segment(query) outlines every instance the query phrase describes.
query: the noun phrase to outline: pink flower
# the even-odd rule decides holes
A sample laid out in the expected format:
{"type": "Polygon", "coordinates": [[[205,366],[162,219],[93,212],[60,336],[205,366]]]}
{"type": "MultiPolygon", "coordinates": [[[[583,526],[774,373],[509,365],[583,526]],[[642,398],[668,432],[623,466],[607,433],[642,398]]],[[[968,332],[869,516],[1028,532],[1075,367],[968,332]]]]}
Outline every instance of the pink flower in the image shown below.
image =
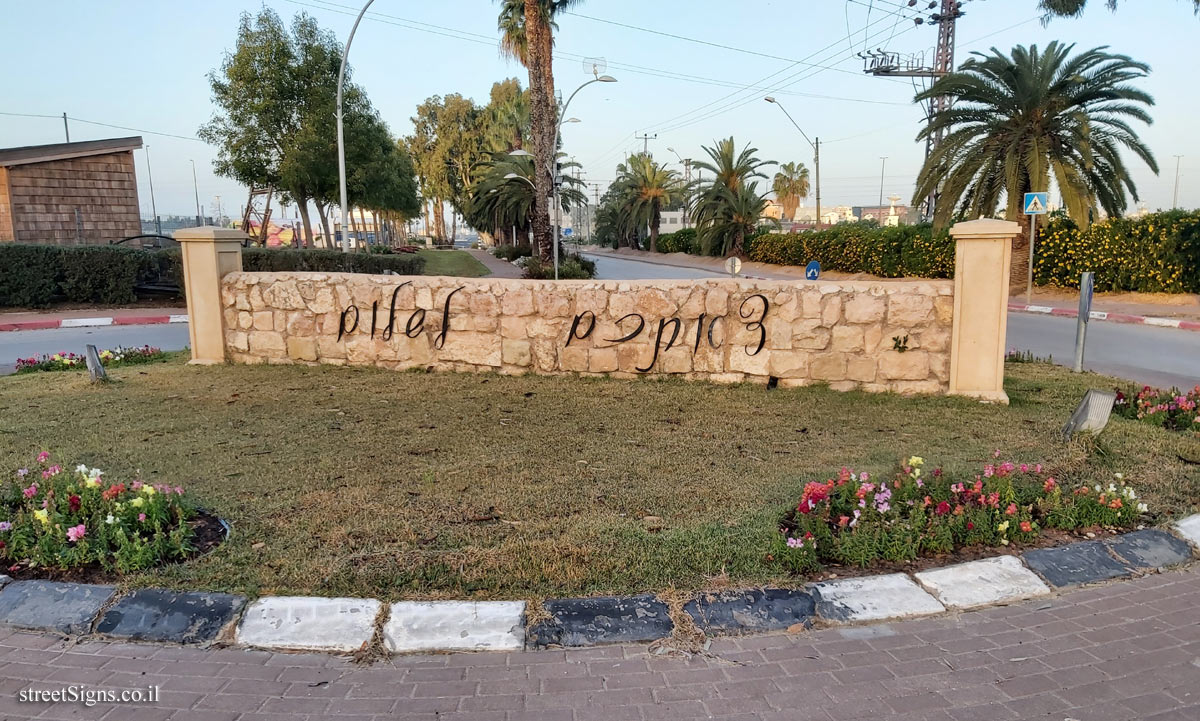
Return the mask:
{"type": "Polygon", "coordinates": [[[46,461],[50,458],[50,454],[44,451],[39,453],[37,457],[37,462],[42,463],[46,461]]]}
{"type": "Polygon", "coordinates": [[[1036,473],[1041,473],[1042,471],[1042,465],[1039,463],[1034,466],[1034,469],[1036,473]]]}
{"type": "Polygon", "coordinates": [[[133,481],[130,488],[134,491],[138,491],[142,488],[144,484],[140,481],[133,481]]]}
{"type": "Polygon", "coordinates": [[[20,468],[22,469],[18,469],[17,474],[19,478],[21,478],[25,477],[28,473],[29,472],[28,468],[20,468]]]}
{"type": "Polygon", "coordinates": [[[863,473],[858,474],[858,480],[862,481],[866,482],[865,481],[871,477],[871,476],[867,475],[866,471],[861,472],[863,473]]]}
{"type": "Polygon", "coordinates": [[[995,472],[994,467],[990,464],[985,466],[983,475],[985,478],[989,478],[993,476],[995,472]]]}
{"type": "Polygon", "coordinates": [[[86,528],[84,524],[80,524],[70,528],[66,531],[69,541],[76,542],[83,538],[86,534],[86,528]]]}
{"type": "Polygon", "coordinates": [[[23,494],[25,498],[32,498],[37,494],[38,490],[36,483],[28,487],[23,490],[23,494]]]}
{"type": "Polygon", "coordinates": [[[183,495],[184,491],[181,486],[177,486],[174,488],[174,492],[178,495],[183,495]]]}
{"type": "Polygon", "coordinates": [[[139,513],[138,518],[139,522],[144,522],[146,519],[146,514],[144,513],[139,513]]]}
{"type": "Polygon", "coordinates": [[[1018,510],[1016,503],[1010,503],[1005,512],[1006,514],[1011,516],[1016,514],[1018,510]]]}
{"type": "Polygon", "coordinates": [[[1029,468],[1028,464],[1022,463],[1019,469],[1023,472],[1028,472],[1029,468]]]}
{"type": "Polygon", "coordinates": [[[996,449],[993,454],[994,459],[995,458],[999,458],[1002,452],[998,449],[996,449]]]}

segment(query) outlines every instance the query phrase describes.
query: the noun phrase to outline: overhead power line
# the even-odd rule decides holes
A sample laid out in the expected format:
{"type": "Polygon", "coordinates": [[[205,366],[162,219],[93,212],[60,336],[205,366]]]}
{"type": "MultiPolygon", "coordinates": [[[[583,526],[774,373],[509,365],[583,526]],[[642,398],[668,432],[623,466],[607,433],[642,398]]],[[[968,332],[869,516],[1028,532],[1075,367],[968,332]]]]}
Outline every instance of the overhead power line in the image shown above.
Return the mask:
{"type": "MultiPolygon", "coordinates": [[[[81,123],[130,131],[145,134],[201,142],[206,142],[197,137],[149,130],[85,119],[71,116],[66,116],[68,120],[81,123]]],[[[16,117],[23,117],[62,120],[63,115],[53,115],[26,113],[0,112],[0,115],[16,117]]]]}

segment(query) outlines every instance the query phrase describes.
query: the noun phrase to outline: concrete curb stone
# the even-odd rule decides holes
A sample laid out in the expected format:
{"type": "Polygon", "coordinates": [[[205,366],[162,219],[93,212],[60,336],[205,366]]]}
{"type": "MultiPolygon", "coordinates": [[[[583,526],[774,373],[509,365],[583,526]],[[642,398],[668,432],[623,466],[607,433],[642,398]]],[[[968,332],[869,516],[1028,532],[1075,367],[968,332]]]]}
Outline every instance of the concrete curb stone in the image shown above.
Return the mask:
{"type": "Polygon", "coordinates": [[[55,631],[66,634],[83,634],[91,631],[93,620],[115,592],[114,586],[80,584],[41,580],[8,582],[0,592],[0,623],[23,628],[55,631]]]}
{"type": "Polygon", "coordinates": [[[1118,560],[1108,553],[1108,547],[1100,541],[1085,541],[1064,546],[1031,550],[1023,554],[1023,559],[1028,566],[1056,588],[1063,588],[1113,579],[1132,575],[1133,567],[1124,562],[1118,560]]]}
{"type": "Polygon", "coordinates": [[[372,639],[376,620],[382,604],[376,599],[272,596],[259,599],[248,607],[237,629],[236,638],[239,644],[269,649],[335,651],[345,652],[357,650],[372,639]]]}
{"type": "Polygon", "coordinates": [[[876,576],[842,579],[817,583],[812,586],[813,595],[817,602],[817,612],[824,619],[837,622],[859,622],[930,615],[945,612],[945,606],[923,589],[906,574],[895,573],[876,576]]]}
{"type": "Polygon", "coordinates": [[[1186,542],[1164,531],[1153,529],[1146,529],[1124,534],[1105,540],[1105,545],[1119,557],[1130,563],[1136,568],[1146,569],[1177,565],[1193,559],[1192,547],[1186,542]]]}
{"type": "Polygon", "coordinates": [[[217,638],[221,631],[234,621],[246,602],[245,597],[223,593],[177,592],[160,589],[137,589],[122,597],[104,612],[96,626],[96,633],[141,641],[172,642],[190,644],[211,642],[217,638]]]}
{"type": "Polygon", "coordinates": [[[810,627],[816,612],[816,605],[813,596],[809,592],[783,589],[756,589],[745,591],[731,591],[712,594],[704,594],[686,603],[683,609],[692,619],[696,626],[705,631],[717,631],[728,634],[742,634],[792,628],[796,626],[810,627]]]}
{"type": "Polygon", "coordinates": [[[525,644],[525,601],[470,602],[466,601],[447,601],[443,602],[398,602],[392,604],[389,618],[384,627],[384,645],[391,652],[448,651],[521,650],[525,644]]]}
{"type": "Polygon", "coordinates": [[[551,619],[539,622],[527,630],[527,647],[538,648],[554,645],[568,647],[587,646],[604,643],[639,642],[655,640],[670,635],[674,627],[667,605],[649,593],[631,597],[600,597],[550,600],[543,604],[551,619]]]}
{"type": "Polygon", "coordinates": [[[1051,589],[1022,564],[1020,559],[1014,556],[999,556],[981,560],[968,562],[914,574],[919,583],[932,593],[946,608],[965,609],[1026,599],[1049,594],[1051,589]]]}

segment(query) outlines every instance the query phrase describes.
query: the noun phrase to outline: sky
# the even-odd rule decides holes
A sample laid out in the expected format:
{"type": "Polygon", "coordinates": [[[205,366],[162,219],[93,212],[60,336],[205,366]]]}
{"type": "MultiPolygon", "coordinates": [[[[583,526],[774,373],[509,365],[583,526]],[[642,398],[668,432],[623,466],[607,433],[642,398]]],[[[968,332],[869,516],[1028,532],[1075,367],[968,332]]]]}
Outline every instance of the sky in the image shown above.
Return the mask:
{"type": "MultiPolygon", "coordinates": [[[[556,87],[566,96],[589,78],[597,58],[618,83],[590,85],[577,95],[566,115],[581,119],[563,128],[564,150],[582,164],[586,181],[606,186],[624,155],[646,147],[661,161],[704,157],[701,146],[731,135],[767,160],[812,162],[812,149],[779,108],[762,100],[773,94],[811,138],[821,138],[822,205],[873,205],[882,194],[909,201],[925,147],[914,140],[922,119],[910,81],[864,75],[858,51],[877,49],[931,55],[937,26],[914,24],[916,9],[901,0],[584,0],[559,20],[555,64],[556,87]]],[[[0,148],[63,141],[62,113],[68,113],[72,141],[140,134],[149,147],[155,204],[160,215],[195,215],[196,195],[207,214],[217,202],[233,217],[245,203],[248,190],[211,172],[216,150],[193,138],[213,113],[207,76],[234,46],[239,14],[270,6],[286,19],[305,11],[344,41],[361,0],[169,0],[43,0],[37,3],[4,1],[6,36],[0,53],[0,148]]],[[[1097,0],[1082,18],[1040,23],[1035,0],[968,0],[958,24],[957,63],[976,51],[1061,40],[1086,48],[1104,45],[1151,65],[1152,73],[1140,86],[1156,98],[1155,123],[1139,132],[1161,165],[1158,176],[1129,156],[1142,201],[1150,209],[1171,207],[1179,154],[1179,205],[1200,208],[1200,98],[1193,75],[1200,64],[1200,21],[1182,0],[1126,0],[1115,14],[1097,0]]],[[[363,86],[395,136],[409,134],[415,106],[429,96],[459,93],[485,104],[492,82],[514,76],[527,85],[526,70],[497,51],[495,0],[376,0],[356,35],[350,54],[354,81],[363,86]]],[[[151,202],[146,151],[135,152],[142,215],[149,218],[151,202]]]]}

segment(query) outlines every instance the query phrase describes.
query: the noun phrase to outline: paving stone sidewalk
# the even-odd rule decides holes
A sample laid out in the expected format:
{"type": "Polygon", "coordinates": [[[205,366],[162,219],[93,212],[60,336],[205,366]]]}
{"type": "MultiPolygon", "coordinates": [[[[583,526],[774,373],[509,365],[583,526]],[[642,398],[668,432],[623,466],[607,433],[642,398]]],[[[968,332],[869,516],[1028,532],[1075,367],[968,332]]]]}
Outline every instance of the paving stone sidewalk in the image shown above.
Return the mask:
{"type": "Polygon", "coordinates": [[[708,658],[675,659],[647,655],[647,645],[608,646],[574,650],[404,656],[363,668],[337,656],[87,641],[71,646],[52,636],[0,629],[0,719],[104,719],[114,721],[282,721],[286,719],[386,719],[448,721],[650,721],[657,719],[725,719],[729,721],[839,721],[862,718],[913,721],[1036,719],[1195,721],[1200,716],[1200,570],[1194,567],[979,611],[886,624],[822,629],[802,633],[713,640],[708,658]],[[72,684],[114,690],[160,686],[158,704],[129,705],[19,702],[21,689],[58,689],[72,684]]]}

